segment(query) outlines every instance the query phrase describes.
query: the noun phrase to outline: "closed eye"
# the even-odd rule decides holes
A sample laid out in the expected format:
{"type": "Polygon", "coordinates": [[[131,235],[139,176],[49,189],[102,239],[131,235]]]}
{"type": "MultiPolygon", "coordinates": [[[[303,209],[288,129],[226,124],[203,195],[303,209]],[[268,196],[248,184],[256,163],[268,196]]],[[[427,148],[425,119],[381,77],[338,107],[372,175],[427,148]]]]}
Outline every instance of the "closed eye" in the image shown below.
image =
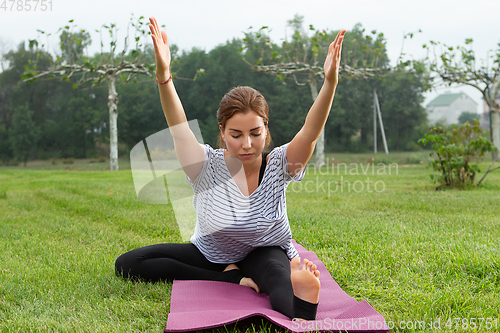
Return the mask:
{"type": "MultiPolygon", "coordinates": [[[[252,137],[253,136],[257,137],[261,135],[261,133],[252,133],[252,137]]],[[[236,139],[240,137],[242,135],[231,135],[232,137],[236,139]]]]}

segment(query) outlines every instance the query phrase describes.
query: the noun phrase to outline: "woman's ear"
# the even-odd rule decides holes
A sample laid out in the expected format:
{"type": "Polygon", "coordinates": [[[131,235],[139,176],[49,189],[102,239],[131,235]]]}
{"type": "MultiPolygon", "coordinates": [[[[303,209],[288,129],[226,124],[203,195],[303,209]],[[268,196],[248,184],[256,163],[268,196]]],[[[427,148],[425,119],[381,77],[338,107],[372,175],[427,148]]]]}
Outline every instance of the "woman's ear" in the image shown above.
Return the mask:
{"type": "Polygon", "coordinates": [[[219,125],[220,133],[221,133],[221,137],[222,141],[225,141],[224,133],[223,132],[222,127],[223,126],[219,125]]]}

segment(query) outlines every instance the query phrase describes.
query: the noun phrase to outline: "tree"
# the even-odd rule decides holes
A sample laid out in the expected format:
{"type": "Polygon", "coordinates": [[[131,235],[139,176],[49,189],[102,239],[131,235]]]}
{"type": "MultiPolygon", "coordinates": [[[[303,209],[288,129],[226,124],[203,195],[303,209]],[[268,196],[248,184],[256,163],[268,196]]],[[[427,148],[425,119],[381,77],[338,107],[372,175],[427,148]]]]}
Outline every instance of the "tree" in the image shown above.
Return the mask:
{"type": "MultiPolygon", "coordinates": [[[[294,30],[291,42],[285,40],[280,47],[271,43],[269,37],[263,32],[269,28],[264,26],[257,32],[246,33],[245,42],[245,49],[251,49],[256,44],[260,44],[261,48],[260,57],[253,55],[256,60],[255,64],[249,63],[254,70],[274,75],[283,80],[288,76],[293,77],[296,85],[309,85],[313,102],[315,101],[318,94],[317,82],[318,78],[323,78],[323,63],[327,53],[329,44],[334,38],[338,31],[328,32],[324,30],[316,30],[311,24],[308,29],[315,32],[309,37],[305,32],[303,25],[303,16],[295,15],[294,19],[288,21],[288,26],[294,30]],[[264,62],[270,63],[264,66],[264,62]]],[[[342,51],[343,59],[339,72],[341,78],[372,78],[387,61],[383,34],[372,31],[372,35],[377,35],[376,39],[370,36],[364,36],[360,25],[356,25],[352,32],[347,33],[342,51]]],[[[325,164],[324,157],[324,139],[325,135],[324,129],[316,143],[316,165],[321,166],[325,164]]]]}
{"type": "MultiPolygon", "coordinates": [[[[443,82],[437,82],[436,77],[433,77],[434,84],[457,85],[468,85],[480,91],[490,111],[490,128],[491,140],[495,147],[500,148],[500,119],[499,121],[500,104],[497,98],[500,91],[500,43],[492,55],[481,61],[477,59],[473,47],[473,39],[465,39],[465,46],[452,47],[442,43],[432,41],[424,46],[432,56],[428,56],[424,61],[419,61],[413,62],[413,66],[421,67],[423,64],[427,65],[431,72],[435,74],[443,82]]],[[[497,157],[498,152],[492,152],[493,160],[497,157]]]]}
{"type": "Polygon", "coordinates": [[[424,134],[419,132],[420,125],[426,122],[427,118],[426,110],[421,106],[424,100],[423,91],[425,88],[422,76],[399,70],[395,70],[387,74],[384,78],[383,83],[378,84],[377,91],[380,102],[381,108],[384,112],[384,126],[387,131],[387,139],[390,149],[399,151],[404,150],[414,150],[418,148],[416,141],[424,134]]]}
{"type": "Polygon", "coordinates": [[[478,118],[480,116],[476,113],[472,112],[462,112],[458,119],[459,123],[462,124],[463,124],[468,121],[468,122],[473,123],[473,120],[478,118]]]}
{"type": "Polygon", "coordinates": [[[12,125],[9,133],[9,137],[14,155],[18,160],[23,161],[25,166],[36,145],[38,137],[38,130],[35,125],[32,118],[33,113],[29,109],[27,105],[21,107],[17,107],[13,115],[12,125]]]}
{"type": "Polygon", "coordinates": [[[4,71],[6,67],[5,64],[7,61],[7,59],[5,57],[5,56],[10,48],[10,42],[2,39],[0,39],[0,68],[2,73],[4,71]]]}
{"type": "MultiPolygon", "coordinates": [[[[48,69],[49,66],[50,56],[44,52],[37,53],[33,48],[26,48],[25,43],[20,43],[16,50],[11,50],[4,56],[5,62],[8,65],[0,75],[0,121],[5,129],[4,134],[8,137],[10,128],[12,124],[14,111],[18,107],[24,107],[27,102],[29,110],[33,112],[32,119],[38,127],[41,120],[46,119],[47,109],[47,101],[52,95],[54,86],[54,82],[50,81],[46,82],[37,82],[33,84],[29,84],[21,82],[21,77],[25,67],[30,61],[34,61],[38,56],[38,64],[41,69],[48,69]]],[[[13,157],[10,144],[0,144],[0,152],[3,160],[7,160],[13,157]]]]}
{"type": "MultiPolygon", "coordinates": [[[[61,75],[64,80],[68,81],[75,74],[82,74],[81,78],[72,85],[76,88],[87,82],[92,82],[92,87],[99,85],[102,81],[106,81],[108,85],[108,96],[110,143],[110,168],[112,172],[118,170],[118,131],[117,127],[118,109],[118,96],[116,90],[116,82],[121,78],[124,82],[128,82],[138,74],[144,74],[149,75],[154,69],[154,65],[143,63],[147,43],[143,39],[149,34],[144,27],[145,23],[142,15],[135,24],[132,17],[127,30],[123,49],[117,56],[116,51],[118,39],[117,35],[118,29],[115,24],[103,25],[100,31],[95,31],[102,33],[103,28],[107,30],[111,39],[110,49],[107,53],[102,50],[103,44],[101,39],[101,53],[92,58],[84,56],[83,51],[90,43],[90,37],[84,29],[77,32],[72,31],[75,26],[68,25],[58,30],[62,32],[60,36],[62,55],[57,57],[49,70],[39,72],[36,62],[25,72],[25,81],[32,81],[44,76],[61,75]],[[129,26],[135,27],[135,48],[127,54],[129,43],[129,26]]],[[[38,40],[31,40],[30,44],[39,46],[38,40]]],[[[73,24],[73,19],[68,22],[73,24]]]]}

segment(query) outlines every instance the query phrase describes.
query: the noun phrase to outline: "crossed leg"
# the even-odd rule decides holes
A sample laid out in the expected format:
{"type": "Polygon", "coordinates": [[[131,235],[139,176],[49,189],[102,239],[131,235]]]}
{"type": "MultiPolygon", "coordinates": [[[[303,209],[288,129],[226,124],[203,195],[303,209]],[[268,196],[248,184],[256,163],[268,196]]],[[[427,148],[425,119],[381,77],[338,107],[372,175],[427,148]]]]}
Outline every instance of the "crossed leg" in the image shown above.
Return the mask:
{"type": "Polygon", "coordinates": [[[279,247],[264,247],[258,248],[248,254],[246,258],[235,264],[218,264],[208,261],[198,249],[192,244],[160,244],[148,246],[130,251],[122,255],[116,260],[115,269],[118,276],[134,280],[155,281],[180,279],[185,280],[206,280],[227,282],[245,285],[268,295],[273,309],[291,318],[314,320],[316,313],[320,286],[319,281],[319,272],[313,264],[305,258],[302,264],[302,269],[300,269],[300,259],[296,257],[290,262],[284,251],[279,247]]]}
{"type": "Polygon", "coordinates": [[[228,264],[219,264],[208,261],[200,251],[191,243],[182,244],[169,243],[165,244],[157,244],[136,249],[123,254],[115,262],[116,275],[134,280],[140,280],[152,282],[158,281],[179,279],[184,280],[209,280],[235,283],[239,283],[243,277],[238,270],[224,271],[228,264]]]}
{"type": "Polygon", "coordinates": [[[296,318],[310,320],[315,319],[320,287],[319,278],[319,272],[314,264],[306,259],[303,262],[302,269],[300,269],[300,259],[297,257],[290,262],[283,249],[279,247],[260,247],[248,254],[246,258],[236,264],[241,270],[243,275],[250,278],[257,284],[261,291],[265,293],[269,296],[272,308],[277,311],[284,314],[290,318],[296,318]]]}

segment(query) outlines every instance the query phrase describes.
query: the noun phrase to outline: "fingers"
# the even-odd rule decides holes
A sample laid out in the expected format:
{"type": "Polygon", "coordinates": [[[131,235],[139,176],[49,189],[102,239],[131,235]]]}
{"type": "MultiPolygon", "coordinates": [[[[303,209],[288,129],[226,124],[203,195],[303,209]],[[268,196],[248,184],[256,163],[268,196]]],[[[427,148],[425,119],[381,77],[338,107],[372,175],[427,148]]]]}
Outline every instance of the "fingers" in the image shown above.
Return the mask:
{"type": "Polygon", "coordinates": [[[346,30],[341,30],[337,35],[334,41],[329,45],[329,49],[328,54],[336,54],[336,52],[337,46],[342,44],[344,36],[346,32],[346,30]]]}
{"type": "Polygon", "coordinates": [[[150,17],[149,19],[151,23],[149,26],[151,32],[154,37],[153,40],[157,39],[156,40],[157,42],[161,41],[166,42],[166,38],[163,36],[162,35],[158,25],[157,21],[154,17],[150,17]]]}
{"type": "Polygon", "coordinates": [[[331,44],[332,46],[333,44],[333,48],[337,45],[341,35],[342,35],[343,30],[342,30],[340,31],[339,31],[334,40],[331,44]]]}
{"type": "Polygon", "coordinates": [[[339,63],[341,54],[343,39],[344,41],[344,36],[346,32],[346,30],[341,30],[338,34],[334,42],[331,43],[336,45],[333,48],[333,55],[334,59],[338,61],[339,63]]]}
{"type": "Polygon", "coordinates": [[[152,18],[151,16],[150,21],[152,25],[153,29],[152,33],[156,34],[154,35],[158,37],[160,36],[159,29],[157,21],[153,16],[152,18]]]}
{"type": "Polygon", "coordinates": [[[343,30],[341,35],[338,41],[338,49],[336,54],[338,57],[340,59],[342,47],[343,42],[345,33],[346,33],[346,30],[343,30]]]}

